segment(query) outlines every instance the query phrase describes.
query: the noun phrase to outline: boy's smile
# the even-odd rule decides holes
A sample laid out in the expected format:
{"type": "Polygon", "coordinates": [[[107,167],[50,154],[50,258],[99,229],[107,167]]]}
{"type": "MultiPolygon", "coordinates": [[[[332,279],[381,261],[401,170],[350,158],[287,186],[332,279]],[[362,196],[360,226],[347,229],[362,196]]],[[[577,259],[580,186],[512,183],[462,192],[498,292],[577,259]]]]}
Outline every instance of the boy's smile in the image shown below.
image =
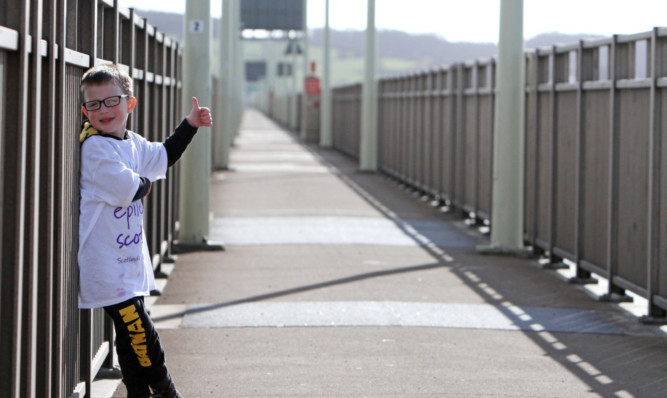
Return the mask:
{"type": "MultiPolygon", "coordinates": [[[[136,104],[136,100],[133,96],[126,98],[120,98],[118,105],[109,107],[102,102],[99,109],[90,111],[82,107],[83,112],[89,119],[94,128],[101,132],[114,135],[119,138],[123,139],[125,134],[127,119],[129,115],[133,110],[136,104]]],[[[100,85],[89,85],[85,86],[84,95],[84,102],[93,101],[102,101],[110,97],[119,96],[123,96],[123,93],[119,87],[112,83],[107,83],[100,85]]]]}

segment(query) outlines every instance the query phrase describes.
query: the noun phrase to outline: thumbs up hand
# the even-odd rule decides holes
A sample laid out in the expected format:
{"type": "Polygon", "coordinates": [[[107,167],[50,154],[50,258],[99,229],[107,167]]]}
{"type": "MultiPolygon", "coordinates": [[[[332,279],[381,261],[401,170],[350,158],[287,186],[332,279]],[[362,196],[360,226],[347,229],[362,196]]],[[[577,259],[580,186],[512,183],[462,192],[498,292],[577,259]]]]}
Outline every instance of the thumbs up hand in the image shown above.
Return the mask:
{"type": "Polygon", "coordinates": [[[208,127],[212,126],[212,118],[210,109],[206,107],[200,107],[198,101],[196,97],[192,97],[192,108],[187,118],[189,124],[194,127],[208,127]]]}

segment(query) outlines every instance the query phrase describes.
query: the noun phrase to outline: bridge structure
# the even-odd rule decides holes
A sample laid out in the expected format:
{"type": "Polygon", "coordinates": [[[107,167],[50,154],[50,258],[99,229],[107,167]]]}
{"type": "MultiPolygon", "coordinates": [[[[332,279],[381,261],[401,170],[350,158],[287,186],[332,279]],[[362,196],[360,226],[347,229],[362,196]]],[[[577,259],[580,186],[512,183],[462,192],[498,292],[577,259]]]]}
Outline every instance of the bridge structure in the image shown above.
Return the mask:
{"type": "MultiPolygon", "coordinates": [[[[336,87],[332,94],[331,149],[301,133],[303,117],[285,119],[269,111],[299,99],[291,94],[265,98],[239,121],[227,169],[207,172],[211,202],[210,238],[223,243],[226,251],[175,253],[182,218],[181,171],[177,166],[145,199],[145,230],[160,288],[149,301],[177,384],[186,396],[400,396],[445,395],[661,396],[665,390],[664,361],[667,356],[663,324],[667,307],[667,172],[664,151],[667,28],[528,51],[525,55],[525,111],[524,243],[531,255],[523,258],[482,254],[476,249],[488,243],[492,217],[494,104],[496,100],[495,60],[476,60],[378,80],[378,172],[359,172],[362,85],[336,87]]],[[[116,376],[112,325],[101,310],[77,310],[78,165],[80,113],[79,80],[89,66],[110,62],[121,64],[134,79],[139,105],[128,126],[154,141],[164,140],[182,117],[184,47],[135,13],[109,0],[7,0],[0,5],[0,311],[0,387],[6,397],[124,396],[116,376]]],[[[211,96],[213,110],[223,100],[219,92],[211,96]]],[[[208,76],[213,89],[222,76],[208,76]]]]}

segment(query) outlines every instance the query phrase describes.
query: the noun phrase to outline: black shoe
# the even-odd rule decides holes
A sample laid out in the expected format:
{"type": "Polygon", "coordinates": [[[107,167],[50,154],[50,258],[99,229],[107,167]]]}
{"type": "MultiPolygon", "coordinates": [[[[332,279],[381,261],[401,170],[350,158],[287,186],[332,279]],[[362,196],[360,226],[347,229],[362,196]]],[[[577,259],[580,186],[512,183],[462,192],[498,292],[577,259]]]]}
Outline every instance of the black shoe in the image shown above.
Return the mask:
{"type": "Polygon", "coordinates": [[[173,383],[170,383],[169,387],[165,388],[167,389],[154,390],[154,393],[149,397],[154,398],[183,398],[181,394],[177,391],[173,383]]]}
{"type": "Polygon", "coordinates": [[[136,382],[137,381],[129,382],[123,379],[127,392],[127,397],[130,398],[147,398],[145,397],[151,398],[151,390],[149,387],[148,383],[136,382]]]}
{"type": "Polygon", "coordinates": [[[153,393],[150,397],[151,398],[183,398],[183,396],[176,390],[164,390],[153,393]]]}

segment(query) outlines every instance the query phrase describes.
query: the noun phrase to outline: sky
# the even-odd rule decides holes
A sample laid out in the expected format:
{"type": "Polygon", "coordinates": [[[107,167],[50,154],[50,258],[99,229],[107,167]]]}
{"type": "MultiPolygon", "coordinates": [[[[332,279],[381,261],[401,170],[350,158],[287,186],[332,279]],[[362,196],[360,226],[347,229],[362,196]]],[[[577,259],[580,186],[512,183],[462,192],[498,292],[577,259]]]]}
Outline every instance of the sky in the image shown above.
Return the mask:
{"type": "MultiPolygon", "coordinates": [[[[527,40],[541,33],[558,31],[562,33],[575,34],[583,33],[610,36],[614,34],[632,34],[651,30],[655,26],[667,26],[667,0],[524,0],[524,36],[527,40]]],[[[485,42],[498,43],[500,0],[375,0],[377,29],[391,29],[414,33],[433,33],[450,41],[485,42]]],[[[330,0],[329,22],[332,29],[343,29],[364,30],[366,25],[366,0],[330,0]]],[[[120,0],[121,6],[160,11],[184,13],[186,0],[120,0]]],[[[308,28],[323,27],[325,19],[325,0],[308,0],[308,28]]],[[[211,0],[212,17],[220,17],[222,8],[221,0],[211,0]]]]}

